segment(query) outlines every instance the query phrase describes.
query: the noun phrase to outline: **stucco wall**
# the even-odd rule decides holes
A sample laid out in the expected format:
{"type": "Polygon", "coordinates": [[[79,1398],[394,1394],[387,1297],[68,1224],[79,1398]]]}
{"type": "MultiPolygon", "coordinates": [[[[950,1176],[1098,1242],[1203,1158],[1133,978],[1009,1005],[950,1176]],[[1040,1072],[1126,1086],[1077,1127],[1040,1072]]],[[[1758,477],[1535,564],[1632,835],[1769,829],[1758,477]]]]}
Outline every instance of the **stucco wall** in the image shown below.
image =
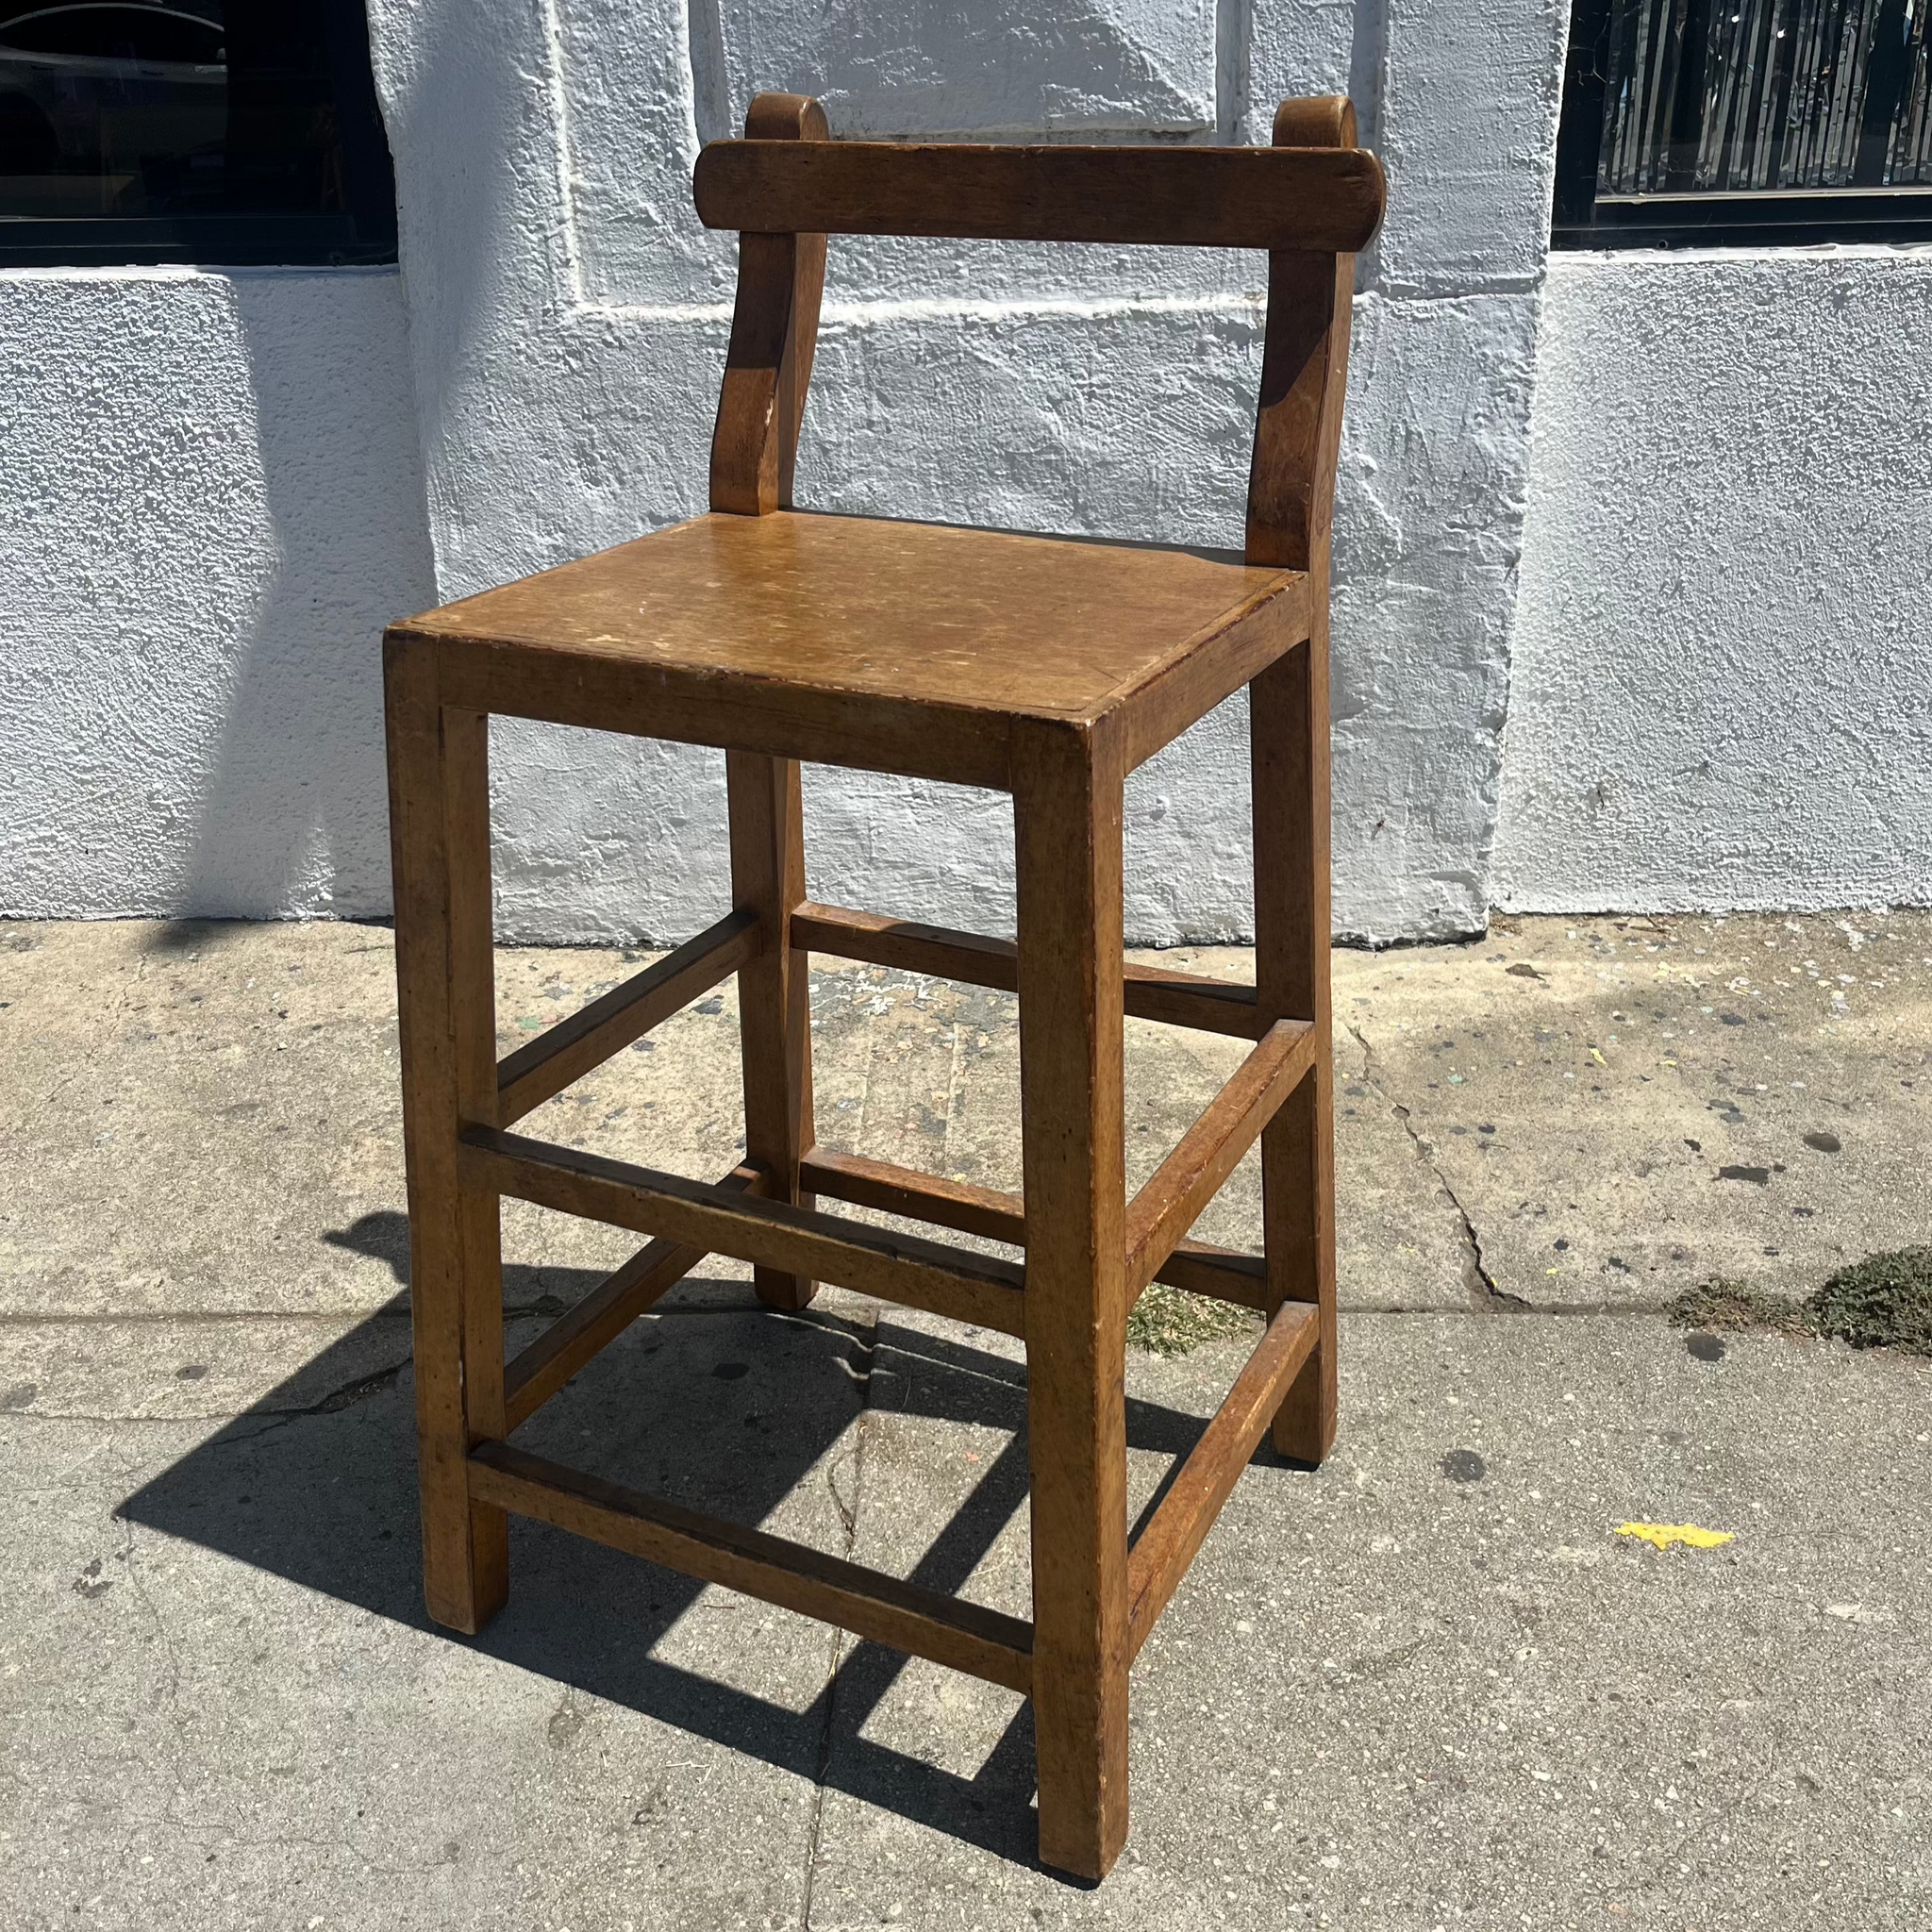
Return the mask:
{"type": "MultiPolygon", "coordinates": [[[[440,590],[451,596],[652,528],[700,508],[735,262],[734,242],[697,227],[688,180],[700,138],[728,131],[760,84],[820,93],[840,133],[1261,139],[1284,93],[1352,90],[1389,161],[1395,214],[1363,268],[1337,548],[1336,907],[1341,930],[1375,938],[1472,930],[1486,917],[1561,21],[1541,0],[1321,5],[979,0],[972,7],[744,6],[729,0],[543,0],[479,8],[470,0],[374,0],[376,71],[397,161],[406,281],[440,590]]],[[[800,471],[808,505],[1140,538],[1238,544],[1259,350],[1259,257],[836,241],[800,471]]],[[[699,753],[507,724],[495,736],[500,923],[519,937],[681,936],[719,909],[724,884],[722,770],[699,753]]],[[[999,928],[1010,919],[1010,833],[1003,801],[818,770],[808,775],[809,874],[820,894],[999,928]]],[[[1232,705],[1139,774],[1130,802],[1128,927],[1147,941],[1245,932],[1249,902],[1244,715],[1232,705]]]]}
{"type": "MultiPolygon", "coordinates": [[[[1335,548],[1336,926],[1373,941],[1477,931],[1492,897],[1518,908],[1810,905],[1930,897],[1926,611],[1932,604],[1932,258],[1906,250],[1545,258],[1563,0],[989,0],[889,8],[782,0],[371,0],[373,49],[398,172],[402,273],[115,271],[0,275],[8,598],[0,602],[0,909],[27,913],[363,913],[388,907],[376,639],[385,619],[655,528],[701,508],[736,247],[696,225],[688,179],[700,142],[732,130],[758,85],[818,92],[842,134],[1253,141],[1284,93],[1350,91],[1391,177],[1389,223],[1361,265],[1335,548]]],[[[1234,255],[835,241],[799,496],[825,508],[1166,541],[1238,543],[1260,343],[1260,260],[1234,255]]],[[[522,939],[680,938],[721,909],[725,884],[722,761],[676,747],[507,724],[494,740],[500,926],[522,939]]],[[[810,882],[818,894],[999,930],[1011,921],[1011,823],[1003,799],[819,769],[808,775],[810,882]]],[[[1236,701],[1138,774],[1128,799],[1128,932],[1141,941],[1244,935],[1249,920],[1245,716],[1236,701]]]]}
{"type": "Polygon", "coordinates": [[[1869,248],[1662,256],[1567,255],[1552,258],[1544,311],[1496,875],[1498,903],[1534,909],[1809,908],[1932,900],[1932,249],[1869,248]]]}
{"type": "Polygon", "coordinates": [[[124,270],[0,274],[0,553],[8,561],[0,636],[6,702],[0,711],[0,911],[35,915],[371,913],[389,907],[377,636],[386,618],[434,598],[408,371],[400,283],[395,272],[124,270]]]}

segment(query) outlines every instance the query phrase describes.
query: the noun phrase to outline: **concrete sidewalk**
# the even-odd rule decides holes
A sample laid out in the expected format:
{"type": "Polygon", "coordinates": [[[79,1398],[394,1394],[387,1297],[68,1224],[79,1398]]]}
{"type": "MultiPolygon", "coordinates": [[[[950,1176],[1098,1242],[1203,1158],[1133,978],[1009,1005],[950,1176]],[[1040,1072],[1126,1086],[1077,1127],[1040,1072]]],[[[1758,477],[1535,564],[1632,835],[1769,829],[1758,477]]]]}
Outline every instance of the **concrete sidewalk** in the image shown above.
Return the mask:
{"type": "MultiPolygon", "coordinates": [[[[1500,920],[1483,945],[1336,957],[1344,1422],[1320,1474],[1251,1467],[1134,1673],[1134,1837],[1106,1886],[1076,1890],[1031,1864],[1030,1729],[1012,1696],[530,1524],[514,1528],[510,1607],[474,1642],[428,1626],[420,1609],[391,944],[375,926],[1,925],[0,1427],[9,1455],[0,1598],[0,1926],[632,1928],[1139,1925],[1923,1927],[1932,1898],[1932,1362],[1767,1334],[1687,1340],[1662,1311],[1714,1274],[1795,1297],[1849,1259],[1927,1239],[1920,1123],[1932,1068],[1932,919],[1500,920]],[[1658,1551],[1613,1533],[1628,1518],[1734,1531],[1723,1548],[1658,1551]]],[[[587,1468],[1025,1613],[1021,1373],[1010,1342],[830,1291],[800,1318],[756,1312],[741,1270],[717,1265],[641,1322],[518,1437],[587,1468]]],[[[814,976],[822,1139],[991,1186],[1017,1186],[1016,1041],[1010,1000],[856,967],[814,976]]],[[[727,990],[531,1117],[529,1131],[712,1177],[739,1139],[735,1025],[727,990]]],[[[1224,1391],[1246,1344],[1241,1334],[1128,1364],[1136,1507],[1224,1391]]],[[[1149,1173],[1240,1057],[1240,1043],[1129,1024],[1132,1179],[1149,1173]]],[[[512,1347],[628,1252],[628,1239],[510,1203],[504,1216],[512,1347]]],[[[499,960],[506,1046],[634,969],[635,954],[513,950],[499,960]]],[[[1249,1162],[1201,1224],[1206,1237],[1251,1246],[1258,1196],[1249,1162]]],[[[1243,976],[1243,953],[1194,953],[1196,969],[1243,976]]]]}

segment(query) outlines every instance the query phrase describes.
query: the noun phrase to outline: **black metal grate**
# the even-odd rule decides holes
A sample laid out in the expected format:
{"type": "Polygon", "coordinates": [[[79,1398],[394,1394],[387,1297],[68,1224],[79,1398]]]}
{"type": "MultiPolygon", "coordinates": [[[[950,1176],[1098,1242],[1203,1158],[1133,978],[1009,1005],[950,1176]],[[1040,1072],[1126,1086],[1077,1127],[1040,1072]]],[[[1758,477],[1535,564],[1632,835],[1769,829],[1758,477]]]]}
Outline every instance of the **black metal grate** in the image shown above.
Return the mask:
{"type": "Polygon", "coordinates": [[[1932,0],[1579,0],[1574,11],[1558,158],[1553,245],[1586,246],[1704,242],[1932,238],[1932,0]]]}

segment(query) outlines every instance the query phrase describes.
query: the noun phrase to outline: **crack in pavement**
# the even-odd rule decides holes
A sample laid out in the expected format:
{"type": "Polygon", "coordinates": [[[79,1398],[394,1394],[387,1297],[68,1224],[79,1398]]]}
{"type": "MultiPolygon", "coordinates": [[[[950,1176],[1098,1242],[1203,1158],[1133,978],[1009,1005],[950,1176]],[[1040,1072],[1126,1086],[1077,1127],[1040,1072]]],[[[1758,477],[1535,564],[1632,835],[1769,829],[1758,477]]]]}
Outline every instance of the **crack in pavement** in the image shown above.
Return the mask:
{"type": "Polygon", "coordinates": [[[1436,1158],[1434,1145],[1414,1128],[1407,1107],[1391,1101],[1391,1108],[1413,1144],[1418,1158],[1430,1168],[1442,1198],[1446,1200],[1457,1217],[1463,1249],[1463,1281],[1477,1307],[1505,1312],[1525,1311],[1532,1306],[1524,1298],[1502,1289],[1485,1264],[1480,1240],[1473,1221],[1436,1158]]]}
{"type": "MultiPolygon", "coordinates": [[[[411,1320],[411,1311],[406,1302],[365,1308],[325,1309],[212,1309],[46,1312],[40,1310],[0,1310],[0,1328],[279,1323],[305,1325],[411,1320]]],[[[741,1314],[757,1310],[747,1290],[747,1299],[738,1304],[690,1302],[658,1305],[651,1312],[658,1317],[741,1314]]],[[[535,1302],[504,1305],[504,1322],[560,1316],[575,1305],[547,1294],[535,1302]]]]}
{"type": "Polygon", "coordinates": [[[1463,1282],[1474,1308],[1485,1312],[1528,1312],[1533,1306],[1527,1299],[1502,1289],[1486,1264],[1479,1234],[1474,1222],[1438,1159],[1436,1145],[1414,1127],[1409,1108],[1390,1097],[1374,1071],[1374,1048],[1353,1021],[1344,1021],[1345,1028],[1363,1052],[1362,1078],[1389,1107],[1408,1136],[1418,1159],[1430,1169],[1441,1194],[1457,1217],[1463,1255],[1463,1282]]]}

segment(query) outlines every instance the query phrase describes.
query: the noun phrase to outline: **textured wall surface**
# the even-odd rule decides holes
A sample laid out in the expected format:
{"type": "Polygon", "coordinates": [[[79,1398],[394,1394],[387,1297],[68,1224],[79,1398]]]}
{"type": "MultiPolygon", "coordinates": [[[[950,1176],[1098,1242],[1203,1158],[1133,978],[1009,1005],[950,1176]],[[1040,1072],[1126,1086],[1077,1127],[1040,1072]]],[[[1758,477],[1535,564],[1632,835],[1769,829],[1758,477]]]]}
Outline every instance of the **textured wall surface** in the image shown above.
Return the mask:
{"type": "MultiPolygon", "coordinates": [[[[1369,0],[1352,5],[981,0],[968,8],[738,4],[740,0],[534,0],[526,6],[373,0],[377,72],[398,164],[403,254],[440,590],[452,596],[600,546],[699,509],[735,267],[735,242],[697,227],[688,177],[700,140],[731,130],[758,85],[821,93],[839,133],[1265,140],[1274,102],[1287,92],[1353,91],[1390,162],[1396,218],[1363,268],[1337,550],[1336,920],[1343,932],[1384,938],[1479,928],[1488,903],[1561,22],[1541,0],[1369,0]]],[[[837,241],[801,462],[800,501],[814,506],[1165,541],[1238,543],[1260,344],[1259,257],[837,241]]],[[[500,921],[519,938],[680,936],[719,908],[724,880],[721,764],[683,750],[506,724],[495,732],[500,921]]],[[[1010,920],[1010,820],[1003,801],[818,770],[808,775],[811,883],[820,894],[999,927],[1010,920]]],[[[1249,918],[1245,714],[1234,704],[1137,774],[1129,809],[1128,930],[1153,941],[1244,933],[1249,918]]]]}
{"type": "Polygon", "coordinates": [[[1,603],[0,911],[45,916],[193,912],[274,916],[384,911],[390,900],[378,679],[380,623],[434,596],[404,341],[406,319],[395,272],[122,270],[0,274],[0,539],[8,582],[1,603]]]}
{"type": "MultiPolygon", "coordinates": [[[[1932,259],[1903,250],[1545,260],[1563,0],[371,0],[373,49],[400,184],[402,273],[90,271],[0,275],[6,489],[0,510],[15,591],[0,608],[8,705],[0,708],[0,908],[46,914],[379,912],[388,905],[376,638],[387,618],[625,540],[700,509],[735,272],[735,241],[698,228],[689,173],[702,141],[732,131],[758,85],[818,92],[841,134],[1261,142],[1281,95],[1350,91],[1391,182],[1388,225],[1361,264],[1334,555],[1335,915],[1341,934],[1378,941],[1478,931],[1492,897],[1524,908],[1823,904],[1930,897],[1926,723],[1932,259]]],[[[798,490],[808,506],[1168,541],[1238,543],[1261,340],[1260,258],[1202,252],[836,240],[798,490]]],[[[520,940],[675,939],[724,907],[723,760],[679,747],[504,723],[494,736],[500,925],[520,940]]],[[[820,895],[1000,930],[1011,922],[1011,815],[1001,798],[818,769],[808,775],[810,883],[820,895]]],[[[1128,797],[1128,932],[1143,941],[1244,936],[1251,921],[1245,713],[1237,700],[1136,774],[1128,797]]]]}
{"type": "Polygon", "coordinates": [[[1544,318],[1497,871],[1500,904],[1553,909],[1825,907],[1932,900],[1932,248],[1639,258],[1581,254],[1552,258],[1544,318]]]}

